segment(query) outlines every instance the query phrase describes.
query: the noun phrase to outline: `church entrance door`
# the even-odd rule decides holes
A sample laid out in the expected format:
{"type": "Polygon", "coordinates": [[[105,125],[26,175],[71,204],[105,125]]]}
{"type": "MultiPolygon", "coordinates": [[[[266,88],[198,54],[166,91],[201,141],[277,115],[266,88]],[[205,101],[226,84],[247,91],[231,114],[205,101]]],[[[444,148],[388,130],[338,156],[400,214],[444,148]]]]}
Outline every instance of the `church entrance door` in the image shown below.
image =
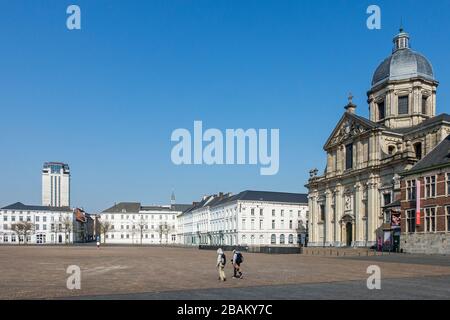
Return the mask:
{"type": "Polygon", "coordinates": [[[349,248],[352,244],[352,240],[353,241],[352,237],[353,235],[352,233],[353,227],[351,222],[348,222],[346,225],[346,244],[349,248]]]}

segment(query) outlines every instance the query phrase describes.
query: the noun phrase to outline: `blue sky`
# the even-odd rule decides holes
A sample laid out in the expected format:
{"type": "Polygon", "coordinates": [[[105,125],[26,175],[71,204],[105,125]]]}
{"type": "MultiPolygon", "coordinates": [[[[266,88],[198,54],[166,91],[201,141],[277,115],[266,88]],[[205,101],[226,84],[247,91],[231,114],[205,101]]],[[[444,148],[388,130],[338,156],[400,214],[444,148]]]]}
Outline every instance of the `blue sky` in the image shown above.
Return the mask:
{"type": "Polygon", "coordinates": [[[374,69],[391,52],[392,38],[398,31],[400,19],[411,36],[411,46],[431,60],[440,84],[438,95],[438,113],[450,111],[450,19],[450,1],[432,1],[425,5],[418,1],[320,1],[164,0],[137,1],[101,0],[5,1],[0,2],[0,115],[1,123],[0,146],[0,207],[18,201],[31,204],[41,204],[41,168],[44,161],[61,161],[69,163],[72,173],[72,206],[81,206],[94,213],[120,201],[140,201],[147,204],[168,202],[173,188],[179,202],[191,202],[206,194],[222,191],[238,192],[247,189],[304,192],[309,170],[313,167],[323,170],[325,163],[323,144],[344,111],[349,90],[353,93],[358,115],[368,116],[366,96],[374,69]],[[276,176],[260,176],[258,166],[174,166],[170,159],[172,130],[179,128],[192,129],[194,120],[202,120],[205,128],[280,128],[280,170],[276,176]],[[66,7],[72,3],[80,6],[82,11],[82,31],[69,31],[66,27],[66,7]],[[371,4],[378,4],[382,11],[382,29],[373,31],[366,28],[366,9],[371,4]]]}

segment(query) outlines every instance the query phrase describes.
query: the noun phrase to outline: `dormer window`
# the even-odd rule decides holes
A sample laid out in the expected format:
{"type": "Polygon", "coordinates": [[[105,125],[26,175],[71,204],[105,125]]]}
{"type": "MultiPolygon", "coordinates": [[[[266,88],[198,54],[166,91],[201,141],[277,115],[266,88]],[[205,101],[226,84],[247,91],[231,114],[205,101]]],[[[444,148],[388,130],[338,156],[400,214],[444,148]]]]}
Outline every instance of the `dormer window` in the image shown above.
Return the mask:
{"type": "Polygon", "coordinates": [[[398,98],[398,114],[400,115],[404,115],[409,113],[409,100],[408,96],[402,96],[398,98]]]}
{"type": "Polygon", "coordinates": [[[378,120],[383,120],[385,117],[385,104],[384,100],[382,101],[377,104],[378,108],[378,120]]]}

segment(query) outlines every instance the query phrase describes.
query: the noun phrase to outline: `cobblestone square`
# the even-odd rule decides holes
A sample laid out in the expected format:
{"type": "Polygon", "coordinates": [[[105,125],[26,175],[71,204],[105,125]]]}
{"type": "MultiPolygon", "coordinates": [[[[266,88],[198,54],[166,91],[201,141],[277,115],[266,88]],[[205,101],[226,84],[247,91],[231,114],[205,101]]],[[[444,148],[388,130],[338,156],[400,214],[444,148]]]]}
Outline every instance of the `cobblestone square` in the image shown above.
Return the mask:
{"type": "Polygon", "coordinates": [[[245,261],[243,267],[245,278],[241,280],[232,279],[232,268],[229,262],[231,253],[227,251],[228,261],[225,271],[229,280],[223,283],[219,281],[215,266],[216,252],[189,248],[135,247],[104,246],[99,249],[93,246],[42,247],[32,246],[0,246],[0,299],[58,299],[62,298],[135,299],[175,299],[179,298],[224,299],[261,299],[331,298],[344,299],[352,297],[344,294],[349,286],[357,286],[363,293],[358,298],[371,298],[378,291],[383,292],[383,284],[392,284],[396,281],[413,281],[415,290],[426,296],[450,299],[450,257],[395,255],[380,257],[326,257],[303,255],[272,255],[245,253],[245,261]],[[381,268],[382,290],[368,290],[365,285],[368,277],[367,267],[371,265],[377,265],[381,268]],[[81,290],[67,290],[66,282],[69,275],[66,271],[69,265],[78,265],[81,270],[81,290]],[[439,277],[442,279],[430,288],[421,288],[425,280],[439,277]],[[308,296],[308,289],[316,285],[317,294],[308,296]]]}

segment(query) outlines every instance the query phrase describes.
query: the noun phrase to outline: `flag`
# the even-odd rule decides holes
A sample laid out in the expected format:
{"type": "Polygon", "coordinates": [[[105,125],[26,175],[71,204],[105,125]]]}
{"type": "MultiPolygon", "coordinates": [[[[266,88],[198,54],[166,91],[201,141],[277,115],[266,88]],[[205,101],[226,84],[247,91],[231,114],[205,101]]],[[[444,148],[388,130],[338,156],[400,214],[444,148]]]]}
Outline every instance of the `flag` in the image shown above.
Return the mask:
{"type": "Polygon", "coordinates": [[[421,219],[420,210],[421,203],[420,201],[421,197],[421,193],[420,191],[421,185],[420,180],[416,180],[416,225],[420,226],[421,224],[421,222],[420,217],[421,219]]]}

